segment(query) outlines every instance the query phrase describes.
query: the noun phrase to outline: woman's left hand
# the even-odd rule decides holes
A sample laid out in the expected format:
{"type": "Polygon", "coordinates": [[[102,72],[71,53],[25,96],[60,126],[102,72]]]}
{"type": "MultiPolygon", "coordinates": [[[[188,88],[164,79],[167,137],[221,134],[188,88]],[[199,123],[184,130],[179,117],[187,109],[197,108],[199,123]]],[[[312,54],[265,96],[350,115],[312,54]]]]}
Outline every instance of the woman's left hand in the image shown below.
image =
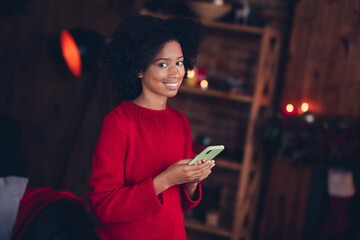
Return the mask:
{"type": "Polygon", "coordinates": [[[196,165],[205,164],[208,162],[206,161],[210,161],[213,163],[208,165],[212,166],[206,170],[207,171],[202,172],[201,176],[196,180],[191,182],[186,183],[185,186],[189,196],[190,196],[191,199],[195,194],[195,193],[198,183],[199,182],[205,179],[210,175],[212,167],[214,167],[215,163],[214,160],[201,160],[193,164],[196,165]]]}
{"type": "Polygon", "coordinates": [[[195,180],[191,182],[187,183],[188,184],[196,184],[201,181],[202,181],[208,177],[211,173],[211,169],[215,166],[215,161],[213,160],[207,160],[203,159],[203,160],[195,162],[194,165],[199,165],[209,163],[209,167],[205,169],[204,170],[199,177],[195,180]]]}

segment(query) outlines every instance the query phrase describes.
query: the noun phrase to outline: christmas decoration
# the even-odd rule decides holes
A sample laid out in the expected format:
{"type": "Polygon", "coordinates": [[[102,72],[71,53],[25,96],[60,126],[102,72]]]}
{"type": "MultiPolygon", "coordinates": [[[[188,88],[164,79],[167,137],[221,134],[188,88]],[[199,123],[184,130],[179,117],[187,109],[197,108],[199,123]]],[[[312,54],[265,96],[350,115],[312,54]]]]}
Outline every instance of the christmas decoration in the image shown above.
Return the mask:
{"type": "Polygon", "coordinates": [[[344,117],[319,117],[309,111],[300,115],[286,115],[282,113],[269,113],[259,122],[257,138],[261,143],[268,154],[279,155],[287,157],[293,161],[311,164],[319,164],[329,167],[339,167],[360,170],[360,120],[351,120],[344,117]]]}

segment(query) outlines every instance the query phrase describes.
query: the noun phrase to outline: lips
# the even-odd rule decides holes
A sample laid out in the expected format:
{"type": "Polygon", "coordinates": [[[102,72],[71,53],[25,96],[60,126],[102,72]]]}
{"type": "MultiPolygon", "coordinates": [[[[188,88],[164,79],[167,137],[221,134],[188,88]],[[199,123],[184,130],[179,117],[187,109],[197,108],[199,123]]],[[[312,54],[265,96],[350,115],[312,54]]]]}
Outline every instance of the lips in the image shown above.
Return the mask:
{"type": "Polygon", "coordinates": [[[179,86],[179,82],[172,82],[174,83],[168,82],[163,82],[166,87],[172,90],[176,90],[179,86]]]}

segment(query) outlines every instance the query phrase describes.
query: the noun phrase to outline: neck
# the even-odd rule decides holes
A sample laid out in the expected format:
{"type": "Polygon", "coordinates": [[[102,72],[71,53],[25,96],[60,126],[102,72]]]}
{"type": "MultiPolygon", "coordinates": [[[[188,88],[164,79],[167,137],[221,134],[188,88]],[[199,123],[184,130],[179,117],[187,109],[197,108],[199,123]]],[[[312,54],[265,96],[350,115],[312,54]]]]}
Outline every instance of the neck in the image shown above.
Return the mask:
{"type": "Polygon", "coordinates": [[[162,110],[166,109],[167,99],[167,97],[163,97],[158,99],[149,99],[142,95],[143,94],[140,95],[132,101],[134,103],[142,107],[154,110],[162,110]]]}

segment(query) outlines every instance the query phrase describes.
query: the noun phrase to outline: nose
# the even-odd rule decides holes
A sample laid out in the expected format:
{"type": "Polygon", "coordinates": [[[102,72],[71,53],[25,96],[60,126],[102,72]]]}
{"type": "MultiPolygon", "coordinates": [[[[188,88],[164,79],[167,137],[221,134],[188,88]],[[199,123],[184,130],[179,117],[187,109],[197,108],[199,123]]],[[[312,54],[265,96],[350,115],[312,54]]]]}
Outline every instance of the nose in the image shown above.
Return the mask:
{"type": "Polygon", "coordinates": [[[178,66],[176,64],[175,66],[171,66],[169,69],[169,75],[173,77],[178,78],[180,77],[180,70],[178,66]]]}

